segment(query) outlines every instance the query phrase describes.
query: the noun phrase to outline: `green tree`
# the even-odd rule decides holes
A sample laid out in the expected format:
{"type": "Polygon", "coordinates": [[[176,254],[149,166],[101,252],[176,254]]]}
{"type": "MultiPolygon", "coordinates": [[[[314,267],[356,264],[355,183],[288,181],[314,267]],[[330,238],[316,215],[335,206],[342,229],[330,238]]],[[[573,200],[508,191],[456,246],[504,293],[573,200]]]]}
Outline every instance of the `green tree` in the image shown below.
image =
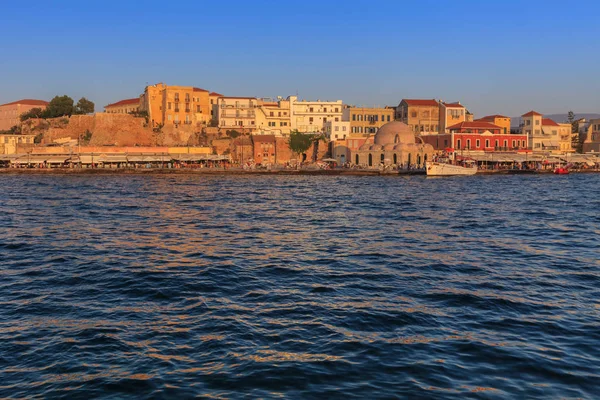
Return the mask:
{"type": "Polygon", "coordinates": [[[293,152],[299,156],[304,153],[310,148],[313,143],[313,139],[312,135],[307,134],[298,132],[297,130],[293,130],[290,134],[288,142],[289,147],[293,152]]]}
{"type": "Polygon", "coordinates": [[[575,119],[575,115],[573,111],[569,111],[567,115],[567,118],[569,123],[573,123],[575,119]]]}
{"type": "Polygon", "coordinates": [[[316,135],[311,135],[312,137],[312,143],[314,143],[313,153],[312,160],[314,162],[316,162],[318,157],[319,147],[320,142],[324,142],[324,144],[327,140],[327,136],[323,133],[316,135]]]}
{"type": "Polygon", "coordinates": [[[26,112],[21,114],[20,117],[21,122],[23,122],[29,119],[34,118],[42,118],[43,114],[43,110],[40,108],[35,107],[26,112]]]}
{"type": "Polygon", "coordinates": [[[84,97],[82,97],[77,103],[74,110],[74,114],[89,114],[94,112],[95,106],[94,102],[93,102],[89,100],[84,97]]]}
{"type": "Polygon", "coordinates": [[[234,139],[240,136],[241,134],[240,132],[234,129],[235,130],[228,130],[226,131],[226,135],[231,138],[234,139]]]}
{"type": "Polygon", "coordinates": [[[74,111],[74,103],[73,99],[66,95],[61,96],[55,96],[50,102],[45,110],[44,109],[43,118],[54,118],[64,116],[71,116],[74,111]]]}

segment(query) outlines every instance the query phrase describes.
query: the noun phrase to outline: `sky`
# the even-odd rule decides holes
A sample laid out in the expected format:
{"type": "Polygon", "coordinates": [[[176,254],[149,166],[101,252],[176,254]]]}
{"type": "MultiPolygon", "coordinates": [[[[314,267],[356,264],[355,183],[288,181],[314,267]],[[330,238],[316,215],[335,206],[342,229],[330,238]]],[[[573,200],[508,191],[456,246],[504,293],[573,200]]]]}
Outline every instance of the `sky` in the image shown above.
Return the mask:
{"type": "Polygon", "coordinates": [[[402,98],[430,98],[462,102],[476,117],[488,114],[520,115],[532,109],[543,113],[600,112],[600,2],[596,1],[510,0],[330,1],[207,1],[203,0],[155,1],[44,1],[5,2],[0,16],[0,104],[24,98],[50,99],[56,95],[68,94],[76,100],[83,96],[95,102],[97,112],[106,104],[140,95],[147,84],[159,83],[195,86],[230,96],[285,97],[292,95],[311,100],[342,100],[347,104],[370,106],[398,105],[402,98]]]}

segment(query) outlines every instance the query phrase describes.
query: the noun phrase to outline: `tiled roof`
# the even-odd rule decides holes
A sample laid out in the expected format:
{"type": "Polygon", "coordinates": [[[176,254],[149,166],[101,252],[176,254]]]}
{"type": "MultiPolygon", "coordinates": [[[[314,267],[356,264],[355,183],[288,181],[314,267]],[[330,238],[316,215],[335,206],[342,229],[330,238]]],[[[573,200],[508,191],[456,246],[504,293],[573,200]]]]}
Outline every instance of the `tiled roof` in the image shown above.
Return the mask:
{"type": "Polygon", "coordinates": [[[560,126],[560,125],[551,119],[547,118],[543,118],[545,119],[542,119],[542,125],[549,126],[560,126]]]}
{"type": "Polygon", "coordinates": [[[106,106],[105,107],[105,108],[112,107],[127,105],[134,104],[138,104],[140,103],[140,99],[139,98],[135,98],[133,99],[127,99],[119,101],[115,103],[110,104],[106,106]]]}
{"type": "Polygon", "coordinates": [[[429,100],[415,99],[403,99],[402,101],[406,102],[409,106],[438,106],[438,102],[434,99],[429,100]]]}
{"type": "Polygon", "coordinates": [[[531,111],[527,113],[522,115],[522,117],[537,116],[541,116],[543,115],[534,111],[531,111]]]}
{"type": "Polygon", "coordinates": [[[485,116],[481,118],[478,119],[480,120],[492,120],[498,118],[509,118],[509,117],[501,115],[488,115],[490,116],[485,116]]]}
{"type": "Polygon", "coordinates": [[[465,107],[458,102],[454,103],[443,103],[446,107],[453,108],[463,108],[465,107]]]}
{"type": "Polygon", "coordinates": [[[275,142],[275,136],[273,135],[253,135],[251,139],[255,142],[275,142]]]}
{"type": "Polygon", "coordinates": [[[223,97],[223,95],[216,92],[212,92],[208,94],[211,96],[214,96],[223,97]]]}
{"type": "Polygon", "coordinates": [[[193,91],[196,92],[207,92],[209,91],[201,88],[193,87],[193,91]]]}
{"type": "Polygon", "coordinates": [[[19,104],[22,105],[30,105],[41,106],[45,106],[49,104],[47,101],[31,99],[24,99],[16,101],[13,102],[0,105],[0,106],[13,105],[19,104]]]}
{"type": "Polygon", "coordinates": [[[466,121],[454,125],[447,128],[447,129],[451,130],[460,129],[502,129],[498,126],[487,122],[481,121],[474,121],[470,122],[466,121]]]}

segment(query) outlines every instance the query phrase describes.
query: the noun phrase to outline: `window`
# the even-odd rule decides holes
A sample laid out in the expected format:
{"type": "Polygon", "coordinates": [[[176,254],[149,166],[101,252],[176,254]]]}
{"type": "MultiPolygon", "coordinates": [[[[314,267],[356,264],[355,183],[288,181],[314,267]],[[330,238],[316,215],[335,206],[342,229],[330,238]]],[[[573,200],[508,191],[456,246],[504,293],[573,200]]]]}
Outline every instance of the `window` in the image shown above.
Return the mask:
{"type": "Polygon", "coordinates": [[[356,114],[352,114],[352,121],[356,121],[356,114]]]}
{"type": "Polygon", "coordinates": [[[339,126],[335,126],[335,130],[334,128],[335,131],[339,131],[339,126]]]}
{"type": "Polygon", "coordinates": [[[273,117],[274,116],[274,112],[270,112],[270,116],[273,117]]]}
{"type": "Polygon", "coordinates": [[[480,141],[478,138],[476,141],[476,147],[479,148],[480,148],[480,141]]]}
{"type": "Polygon", "coordinates": [[[417,117],[417,113],[418,112],[414,111],[412,112],[411,113],[411,117],[415,118],[417,117]]]}
{"type": "Polygon", "coordinates": [[[175,124],[179,123],[179,116],[177,115],[175,115],[174,122],[175,123],[177,123],[175,124]]]}
{"type": "Polygon", "coordinates": [[[515,144],[515,140],[513,140],[512,143],[512,147],[515,148],[516,142],[515,144]]]}
{"type": "Polygon", "coordinates": [[[490,147],[490,143],[489,140],[486,140],[485,143],[485,148],[489,148],[490,147]]]}
{"type": "Polygon", "coordinates": [[[167,120],[170,121],[172,120],[172,115],[169,114],[167,117],[167,120]]]}
{"type": "Polygon", "coordinates": [[[552,130],[552,135],[555,136],[557,135],[557,130],[552,130]]]}
{"type": "Polygon", "coordinates": [[[346,131],[346,126],[342,126],[342,131],[346,132],[344,131],[346,131]]]}
{"type": "Polygon", "coordinates": [[[186,93],[185,96],[185,100],[186,102],[190,102],[190,98],[189,93],[186,93]]]}
{"type": "Polygon", "coordinates": [[[336,121],[334,122],[339,122],[339,118],[337,117],[336,116],[334,120],[336,121]]]}
{"type": "Polygon", "coordinates": [[[199,105],[197,105],[197,113],[201,113],[201,106],[199,105]]]}
{"type": "Polygon", "coordinates": [[[540,146],[541,148],[540,143],[535,143],[535,148],[540,148],[540,146]]]}
{"type": "Polygon", "coordinates": [[[324,124],[326,121],[327,123],[327,119],[325,116],[323,119],[324,124]]]}
{"type": "Polygon", "coordinates": [[[336,107],[334,111],[337,113],[339,112],[339,108],[336,107]]]}
{"type": "Polygon", "coordinates": [[[461,141],[459,138],[457,141],[457,148],[459,148],[460,150],[461,146],[461,141]]]}
{"type": "Polygon", "coordinates": [[[539,120],[535,120],[535,124],[536,126],[540,125],[540,121],[539,120]]]}
{"type": "Polygon", "coordinates": [[[313,108],[311,106],[309,109],[309,113],[310,111],[311,113],[314,112],[313,108]]]}
{"type": "Polygon", "coordinates": [[[313,121],[313,117],[309,117],[309,123],[311,123],[312,125],[313,121]]]}
{"type": "Polygon", "coordinates": [[[327,108],[324,108],[323,111],[324,112],[326,113],[327,112],[327,108]]]}
{"type": "Polygon", "coordinates": [[[387,119],[388,123],[390,121],[390,117],[388,114],[387,119]]]}
{"type": "Polygon", "coordinates": [[[467,139],[466,144],[467,142],[466,148],[469,149],[471,148],[471,140],[469,139],[467,139]]]}
{"type": "Polygon", "coordinates": [[[504,140],[504,144],[503,145],[505,148],[508,147],[508,140],[504,140]]]}
{"type": "Polygon", "coordinates": [[[168,102],[168,110],[171,110],[172,109],[172,105],[171,107],[172,103],[170,102],[168,102]]]}
{"type": "Polygon", "coordinates": [[[278,116],[281,117],[282,113],[281,115],[281,112],[278,112],[278,116]]]}
{"type": "Polygon", "coordinates": [[[531,121],[530,120],[526,120],[525,123],[527,126],[531,125],[531,121]]]}
{"type": "Polygon", "coordinates": [[[495,140],[495,146],[496,148],[499,147],[499,140],[495,140]]]}

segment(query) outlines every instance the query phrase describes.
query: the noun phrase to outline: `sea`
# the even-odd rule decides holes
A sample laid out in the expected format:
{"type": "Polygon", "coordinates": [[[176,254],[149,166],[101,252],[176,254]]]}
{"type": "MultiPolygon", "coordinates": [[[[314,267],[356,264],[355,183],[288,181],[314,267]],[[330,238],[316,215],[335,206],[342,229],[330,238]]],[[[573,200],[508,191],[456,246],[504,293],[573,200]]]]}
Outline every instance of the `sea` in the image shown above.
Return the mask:
{"type": "Polygon", "coordinates": [[[520,398],[600,399],[600,176],[595,174],[448,177],[439,178],[387,176],[83,175],[0,175],[0,398],[120,399],[125,398],[282,398],[369,399],[390,398],[481,399],[520,398]]]}

